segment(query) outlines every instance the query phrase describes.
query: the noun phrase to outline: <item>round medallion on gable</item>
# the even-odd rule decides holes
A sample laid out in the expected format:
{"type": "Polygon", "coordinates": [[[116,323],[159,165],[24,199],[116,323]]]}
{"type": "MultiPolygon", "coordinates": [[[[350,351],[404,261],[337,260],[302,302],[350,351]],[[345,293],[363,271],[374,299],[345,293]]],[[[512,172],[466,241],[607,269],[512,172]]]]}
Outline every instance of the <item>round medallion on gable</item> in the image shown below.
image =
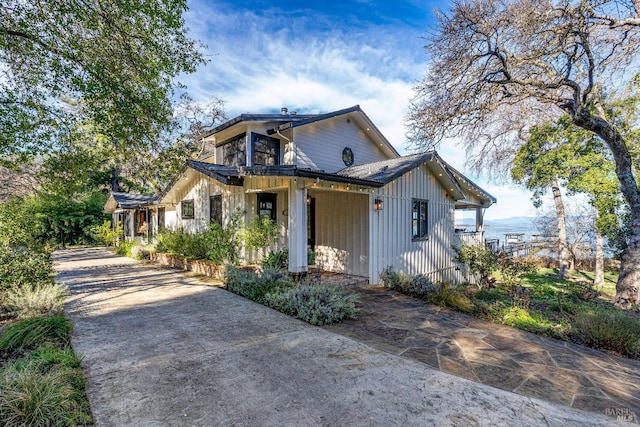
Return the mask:
{"type": "Polygon", "coordinates": [[[354,156],[353,152],[350,147],[345,147],[343,150],[342,155],[342,159],[344,163],[347,167],[353,165],[354,161],[354,156]]]}

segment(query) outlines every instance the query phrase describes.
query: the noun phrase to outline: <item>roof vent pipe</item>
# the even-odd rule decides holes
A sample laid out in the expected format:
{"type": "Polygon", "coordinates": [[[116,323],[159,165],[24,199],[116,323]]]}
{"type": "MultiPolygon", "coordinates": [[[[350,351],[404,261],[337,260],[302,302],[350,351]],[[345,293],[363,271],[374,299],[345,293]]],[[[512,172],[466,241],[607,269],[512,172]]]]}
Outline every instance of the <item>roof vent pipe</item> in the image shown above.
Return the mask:
{"type": "Polygon", "coordinates": [[[281,114],[283,115],[287,115],[288,111],[288,108],[284,107],[282,107],[281,110],[281,114]]]}

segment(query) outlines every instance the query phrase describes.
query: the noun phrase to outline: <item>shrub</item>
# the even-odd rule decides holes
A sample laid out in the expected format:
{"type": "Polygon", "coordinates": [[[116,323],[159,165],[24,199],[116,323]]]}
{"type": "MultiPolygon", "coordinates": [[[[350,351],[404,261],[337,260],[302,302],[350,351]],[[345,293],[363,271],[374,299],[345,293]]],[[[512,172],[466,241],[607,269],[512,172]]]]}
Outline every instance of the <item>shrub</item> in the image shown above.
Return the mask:
{"type": "Polygon", "coordinates": [[[35,426],[68,425],[67,412],[75,405],[72,396],[74,391],[72,387],[66,380],[66,372],[62,370],[52,370],[43,374],[29,363],[8,363],[0,372],[0,418],[5,426],[35,426]]]}
{"type": "Polygon", "coordinates": [[[293,282],[287,273],[273,269],[264,269],[260,274],[251,271],[228,267],[225,271],[225,288],[235,293],[244,297],[260,303],[264,302],[266,294],[294,286],[293,282]]]}
{"type": "Polygon", "coordinates": [[[491,276],[492,272],[498,269],[498,261],[499,257],[498,253],[489,248],[479,246],[463,244],[460,248],[454,248],[456,255],[454,258],[454,262],[468,266],[470,273],[478,277],[477,286],[482,289],[493,283],[494,280],[491,276]]]}
{"type": "Polygon", "coordinates": [[[119,255],[128,257],[132,257],[132,251],[133,247],[137,244],[135,241],[131,240],[123,240],[125,241],[120,241],[118,245],[115,250],[115,252],[119,255]]]}
{"type": "Polygon", "coordinates": [[[242,233],[245,244],[247,248],[261,251],[265,248],[275,243],[279,232],[279,225],[273,222],[270,217],[266,215],[254,217],[244,229],[242,233]]]}
{"type": "Polygon", "coordinates": [[[13,288],[8,291],[4,299],[5,310],[11,315],[20,319],[38,316],[51,316],[61,314],[63,309],[63,302],[68,290],[67,288],[54,283],[47,283],[33,286],[25,285],[13,288]]]}
{"type": "Polygon", "coordinates": [[[174,230],[164,228],[158,234],[158,241],[156,246],[157,252],[164,252],[180,256],[184,256],[183,246],[184,246],[183,242],[185,238],[186,234],[182,229],[174,230]]]}
{"type": "Polygon", "coordinates": [[[432,283],[430,279],[423,275],[409,276],[395,271],[390,265],[381,272],[380,277],[385,287],[389,289],[395,290],[415,297],[424,298],[440,289],[440,286],[432,283]]]}
{"type": "Polygon", "coordinates": [[[350,294],[342,287],[338,285],[300,285],[281,292],[270,293],[265,296],[266,305],[314,325],[322,325],[335,323],[347,318],[355,318],[355,303],[360,297],[356,294],[350,294]]]}
{"type": "Polygon", "coordinates": [[[16,249],[0,244],[0,292],[15,288],[26,286],[33,286],[53,283],[54,271],[52,267],[52,263],[49,252],[23,247],[16,249]]]}
{"type": "Polygon", "coordinates": [[[95,240],[104,244],[108,247],[115,246],[118,242],[120,238],[123,234],[123,226],[121,222],[116,223],[115,231],[112,226],[111,221],[106,220],[100,225],[96,225],[92,226],[90,230],[91,234],[95,240]]]}
{"type": "Polygon", "coordinates": [[[572,334],[583,343],[591,347],[612,350],[624,355],[636,358],[640,356],[640,319],[632,317],[623,312],[615,310],[598,310],[593,312],[581,311],[576,313],[574,318],[572,334]]]}
{"type": "Polygon", "coordinates": [[[151,257],[151,253],[155,251],[155,246],[151,244],[147,245],[136,245],[131,248],[131,257],[137,260],[149,260],[151,257]]]}
{"type": "Polygon", "coordinates": [[[233,214],[230,222],[227,227],[223,227],[216,223],[211,223],[207,231],[199,233],[185,233],[181,228],[175,231],[167,229],[161,230],[158,236],[158,242],[156,246],[156,251],[169,253],[176,256],[180,256],[192,259],[205,259],[213,262],[219,265],[226,263],[236,264],[238,261],[238,253],[240,246],[239,233],[241,210],[233,214]]]}
{"type": "Polygon", "coordinates": [[[430,294],[428,300],[438,305],[466,313],[471,313],[473,310],[473,304],[470,298],[463,294],[447,286],[442,285],[437,291],[430,294]]]}
{"type": "Polygon", "coordinates": [[[405,274],[400,272],[396,272],[392,266],[387,266],[381,273],[379,277],[382,281],[384,286],[388,289],[395,290],[401,290],[408,287],[411,280],[410,276],[405,275],[405,274]]]}
{"type": "Polygon", "coordinates": [[[0,351],[12,351],[29,349],[38,347],[48,342],[59,342],[68,344],[71,327],[70,320],[62,316],[55,316],[53,317],[36,317],[17,321],[5,328],[0,336],[0,351]]]}
{"type": "Polygon", "coordinates": [[[506,256],[504,253],[499,256],[499,269],[502,280],[507,286],[514,286],[519,283],[521,276],[528,274],[532,274],[537,271],[537,267],[535,263],[531,258],[525,257],[520,257],[506,256]]]}
{"type": "Polygon", "coordinates": [[[271,268],[284,270],[288,268],[288,250],[282,250],[278,251],[272,251],[260,261],[263,268],[271,268]]]}

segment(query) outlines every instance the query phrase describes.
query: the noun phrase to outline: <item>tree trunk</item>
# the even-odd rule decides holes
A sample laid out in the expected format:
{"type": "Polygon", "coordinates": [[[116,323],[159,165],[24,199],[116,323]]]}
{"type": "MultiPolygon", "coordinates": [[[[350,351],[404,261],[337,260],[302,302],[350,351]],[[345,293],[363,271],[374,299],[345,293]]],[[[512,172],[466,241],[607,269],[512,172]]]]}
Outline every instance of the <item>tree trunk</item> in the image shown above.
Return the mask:
{"type": "MultiPolygon", "coordinates": [[[[593,282],[594,286],[600,286],[604,284],[604,238],[597,226],[595,227],[596,233],[596,246],[595,263],[594,280],[593,282]]],[[[599,215],[596,209],[596,220],[599,215]]]]}
{"type": "Polygon", "coordinates": [[[622,309],[631,309],[633,305],[640,302],[640,192],[634,177],[631,157],[623,137],[605,118],[604,108],[596,101],[595,105],[598,116],[594,116],[587,110],[574,111],[573,120],[576,125],[595,133],[603,139],[612,153],[616,167],[616,174],[620,183],[621,190],[630,208],[631,214],[631,227],[628,245],[621,258],[620,272],[616,287],[615,305],[622,309]]]}
{"type": "Polygon", "coordinates": [[[567,269],[569,268],[570,256],[567,236],[566,225],[565,210],[559,185],[557,179],[554,179],[552,186],[552,190],[557,218],[558,236],[558,257],[559,267],[558,278],[565,279],[567,274],[567,269]]]}
{"type": "Polygon", "coordinates": [[[114,192],[119,192],[119,169],[115,166],[112,173],[111,186],[111,190],[114,192]]]}

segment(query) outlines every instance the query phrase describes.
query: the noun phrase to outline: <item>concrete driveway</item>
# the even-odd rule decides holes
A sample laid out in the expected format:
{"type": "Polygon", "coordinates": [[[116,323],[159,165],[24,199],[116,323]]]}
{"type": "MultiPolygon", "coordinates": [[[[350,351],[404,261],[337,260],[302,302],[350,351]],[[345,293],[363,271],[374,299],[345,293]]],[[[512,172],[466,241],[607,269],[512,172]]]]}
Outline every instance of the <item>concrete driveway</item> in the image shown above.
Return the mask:
{"type": "Polygon", "coordinates": [[[495,426],[563,426],[610,425],[616,422],[600,414],[586,412],[510,393],[435,370],[422,363],[393,355],[345,337],[306,324],[178,272],[116,256],[104,249],[73,249],[55,252],[57,280],[70,286],[71,292],[65,307],[75,326],[71,344],[82,357],[90,403],[97,426],[401,426],[495,426]]]}

